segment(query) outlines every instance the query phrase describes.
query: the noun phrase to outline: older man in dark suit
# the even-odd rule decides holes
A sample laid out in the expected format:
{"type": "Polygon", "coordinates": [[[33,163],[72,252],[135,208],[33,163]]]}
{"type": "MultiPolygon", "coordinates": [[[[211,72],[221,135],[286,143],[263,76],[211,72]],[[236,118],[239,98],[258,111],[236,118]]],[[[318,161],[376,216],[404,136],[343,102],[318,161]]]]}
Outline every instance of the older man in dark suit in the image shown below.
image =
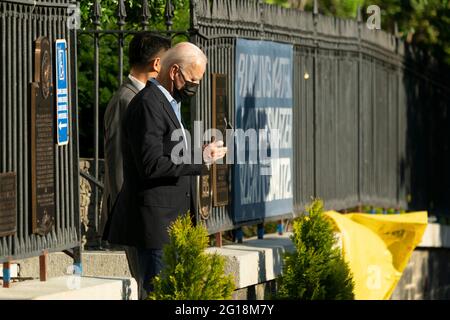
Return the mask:
{"type": "Polygon", "coordinates": [[[182,152],[193,152],[186,138],[187,135],[181,118],[180,105],[181,100],[188,99],[194,95],[205,72],[207,59],[203,52],[196,46],[187,42],[182,42],[168,50],[162,59],[161,71],[156,78],[148,81],[146,87],[131,101],[123,122],[123,136],[122,143],[124,162],[124,183],[113,211],[109,240],[112,243],[137,247],[140,276],[144,278],[143,295],[148,295],[152,288],[151,279],[162,270],[162,247],[169,242],[168,227],[178,216],[187,213],[191,204],[191,177],[200,174],[204,166],[224,157],[227,150],[221,141],[217,141],[207,146],[202,154],[203,164],[173,162],[173,150],[183,146],[182,152]],[[176,130],[181,131],[180,139],[174,141],[172,135],[176,130]]]}
{"type": "MultiPolygon", "coordinates": [[[[112,98],[106,109],[104,119],[104,138],[105,160],[105,187],[103,195],[103,205],[99,231],[103,236],[103,240],[106,240],[109,229],[110,216],[112,208],[121,189],[123,181],[123,163],[121,142],[122,134],[121,124],[128,106],[130,102],[138,92],[144,88],[148,79],[156,77],[160,70],[160,62],[162,54],[166,52],[171,46],[171,40],[145,31],[134,36],[129,45],[129,63],[131,68],[129,74],[112,98]]],[[[138,281],[138,287],[143,280],[138,278],[136,249],[133,247],[125,247],[126,252],[131,274],[138,281]]]]}

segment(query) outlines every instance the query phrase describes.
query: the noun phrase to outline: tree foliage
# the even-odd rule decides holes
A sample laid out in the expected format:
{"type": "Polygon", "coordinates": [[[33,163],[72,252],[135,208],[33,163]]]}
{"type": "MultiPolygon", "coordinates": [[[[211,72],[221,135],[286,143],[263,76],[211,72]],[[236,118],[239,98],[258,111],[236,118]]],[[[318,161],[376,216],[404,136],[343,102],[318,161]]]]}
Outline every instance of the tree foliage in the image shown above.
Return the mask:
{"type": "Polygon", "coordinates": [[[323,215],[323,202],[320,200],[315,200],[307,210],[308,214],[294,220],[293,227],[293,235],[291,238],[295,247],[295,251],[290,253],[286,253],[284,257],[283,272],[280,282],[278,297],[282,299],[323,300],[345,300],[354,299],[353,289],[354,285],[349,267],[343,258],[340,249],[337,244],[337,240],[334,235],[332,223],[323,215]]]}
{"type": "MultiPolygon", "coordinates": [[[[367,18],[366,10],[369,5],[378,5],[381,10],[381,19],[382,29],[394,33],[396,23],[398,30],[398,35],[406,41],[431,53],[434,57],[445,65],[450,66],[450,0],[318,0],[319,12],[326,15],[331,15],[343,18],[356,18],[358,6],[362,9],[363,18],[367,18]]],[[[281,5],[285,7],[296,8],[302,10],[312,10],[314,0],[267,0],[268,3],[281,5]]]]}
{"type": "MultiPolygon", "coordinates": [[[[93,115],[94,99],[94,40],[91,34],[81,33],[78,40],[78,73],[80,132],[80,142],[81,148],[80,153],[82,157],[93,157],[93,135],[94,119],[93,115]]],[[[100,63],[99,74],[99,107],[100,119],[103,119],[103,115],[108,103],[119,86],[119,66],[118,62],[119,52],[119,40],[117,35],[101,35],[99,42],[99,59],[100,63]]],[[[125,0],[126,14],[124,29],[134,31],[142,30],[142,0],[125,0]]],[[[101,0],[100,29],[106,30],[111,29],[118,30],[118,19],[117,14],[118,0],[101,0]]],[[[162,32],[166,30],[164,16],[165,0],[152,0],[148,2],[150,14],[148,29],[154,31],[158,30],[162,32]]],[[[189,0],[173,0],[174,14],[172,29],[177,30],[187,30],[189,26],[189,0]]],[[[94,30],[93,17],[93,0],[80,0],[81,20],[81,31],[94,30]]],[[[124,68],[123,77],[127,76],[129,71],[128,58],[127,52],[129,43],[133,36],[129,34],[124,39],[123,62],[124,68]]],[[[103,146],[103,124],[100,120],[100,146],[103,146]]],[[[102,157],[103,148],[100,148],[100,157],[102,157]]]]}
{"type": "Polygon", "coordinates": [[[154,279],[154,292],[151,293],[149,298],[153,300],[213,300],[230,299],[234,288],[234,280],[232,275],[225,275],[224,271],[225,259],[216,253],[212,254],[204,252],[208,245],[208,234],[206,228],[202,225],[193,226],[189,213],[178,218],[171,226],[169,230],[170,243],[164,248],[163,261],[165,266],[160,275],[154,279]]]}

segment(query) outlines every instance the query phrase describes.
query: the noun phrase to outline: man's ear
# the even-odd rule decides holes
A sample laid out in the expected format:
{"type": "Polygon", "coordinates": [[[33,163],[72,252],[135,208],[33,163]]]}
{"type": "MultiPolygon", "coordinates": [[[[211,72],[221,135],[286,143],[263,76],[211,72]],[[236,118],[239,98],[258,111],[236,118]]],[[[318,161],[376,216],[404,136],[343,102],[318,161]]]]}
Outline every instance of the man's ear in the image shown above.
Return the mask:
{"type": "Polygon", "coordinates": [[[172,81],[176,80],[175,79],[175,74],[176,74],[178,70],[178,66],[175,64],[170,67],[169,76],[172,81]]]}
{"type": "Polygon", "coordinates": [[[152,71],[154,71],[158,73],[160,72],[161,64],[161,60],[158,56],[158,58],[155,58],[152,62],[151,67],[152,71]]]}

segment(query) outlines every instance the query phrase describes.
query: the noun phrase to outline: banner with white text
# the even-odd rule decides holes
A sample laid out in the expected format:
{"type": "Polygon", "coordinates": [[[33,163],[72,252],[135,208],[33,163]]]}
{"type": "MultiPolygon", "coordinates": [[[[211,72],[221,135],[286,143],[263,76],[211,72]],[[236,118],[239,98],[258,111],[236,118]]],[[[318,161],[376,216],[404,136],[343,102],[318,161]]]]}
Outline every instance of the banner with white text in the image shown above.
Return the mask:
{"type": "Polygon", "coordinates": [[[237,39],[235,62],[235,136],[233,202],[234,218],[236,222],[261,219],[290,213],[293,209],[292,151],[293,95],[292,91],[293,75],[293,46],[274,42],[237,39]]]}

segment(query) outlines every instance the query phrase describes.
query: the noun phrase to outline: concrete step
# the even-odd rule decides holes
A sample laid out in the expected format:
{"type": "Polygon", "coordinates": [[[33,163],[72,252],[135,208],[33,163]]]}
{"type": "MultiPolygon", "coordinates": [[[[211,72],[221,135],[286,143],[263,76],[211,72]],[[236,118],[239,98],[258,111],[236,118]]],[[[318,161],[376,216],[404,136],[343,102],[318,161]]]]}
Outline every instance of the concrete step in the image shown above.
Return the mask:
{"type": "Polygon", "coordinates": [[[137,288],[136,281],[131,278],[122,278],[92,277],[69,275],[60,277],[51,278],[44,282],[37,280],[33,280],[11,283],[11,288],[0,288],[0,300],[137,300],[137,288]]]}

